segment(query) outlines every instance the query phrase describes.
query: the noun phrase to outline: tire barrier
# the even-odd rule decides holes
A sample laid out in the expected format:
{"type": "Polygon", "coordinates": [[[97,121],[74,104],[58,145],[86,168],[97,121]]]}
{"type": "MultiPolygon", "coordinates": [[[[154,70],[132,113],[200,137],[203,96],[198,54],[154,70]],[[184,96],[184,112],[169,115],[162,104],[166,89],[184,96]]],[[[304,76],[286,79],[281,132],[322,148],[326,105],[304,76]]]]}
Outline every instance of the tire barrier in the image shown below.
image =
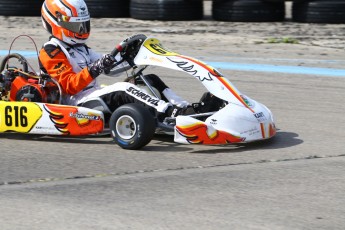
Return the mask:
{"type": "Polygon", "coordinates": [[[130,13],[131,17],[135,19],[148,20],[162,20],[164,21],[169,20],[173,21],[182,20],[201,20],[203,17],[203,1],[189,0],[131,0],[130,7],[130,13]]]}
{"type": "Polygon", "coordinates": [[[297,22],[310,23],[345,23],[345,1],[339,0],[313,0],[315,1],[294,2],[292,9],[292,15],[293,21],[297,22]]]}
{"type": "MultiPolygon", "coordinates": [[[[112,18],[121,17],[129,17],[129,8],[130,0],[85,0],[88,6],[91,16],[96,18],[99,17],[114,17],[112,18]]],[[[45,0],[15,0],[17,1],[9,0],[0,0],[0,15],[5,16],[41,16],[41,7],[44,1],[45,0]]]]}
{"type": "Polygon", "coordinates": [[[285,2],[287,0],[264,0],[262,1],[271,2],[285,2]]]}
{"type": "Polygon", "coordinates": [[[130,15],[129,7],[130,3],[130,0],[85,0],[86,3],[88,7],[91,17],[96,18],[118,18],[129,17],[130,15]]]}
{"type": "Polygon", "coordinates": [[[285,2],[271,2],[259,0],[213,0],[212,7],[212,14],[214,20],[224,21],[245,22],[266,22],[283,21],[285,18],[285,2]]]}
{"type": "Polygon", "coordinates": [[[0,0],[0,15],[5,16],[40,16],[41,14],[41,8],[44,1],[45,0],[14,0],[0,0]]]}
{"type": "Polygon", "coordinates": [[[307,1],[305,0],[264,0],[262,1],[273,2],[298,2],[307,1]]]}
{"type": "MultiPolygon", "coordinates": [[[[217,21],[250,22],[276,22],[285,20],[285,3],[289,1],[292,6],[292,21],[304,23],[345,23],[345,0],[212,0],[208,0],[212,7],[212,18],[217,21]]],[[[91,16],[95,18],[124,18],[131,17],[135,19],[148,20],[177,21],[200,20],[204,18],[204,0],[85,0],[88,6],[91,16]]],[[[41,6],[45,0],[0,0],[0,16],[40,16],[41,12],[41,6]]]]}

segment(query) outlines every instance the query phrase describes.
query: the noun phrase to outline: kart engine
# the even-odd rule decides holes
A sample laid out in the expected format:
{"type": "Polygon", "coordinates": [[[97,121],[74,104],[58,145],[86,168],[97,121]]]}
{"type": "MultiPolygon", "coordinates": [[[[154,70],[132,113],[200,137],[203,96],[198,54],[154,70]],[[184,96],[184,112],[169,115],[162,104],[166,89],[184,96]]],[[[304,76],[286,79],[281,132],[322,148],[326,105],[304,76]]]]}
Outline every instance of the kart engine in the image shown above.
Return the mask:
{"type": "Polygon", "coordinates": [[[27,65],[25,58],[18,54],[11,54],[2,61],[0,70],[2,71],[0,74],[0,100],[13,101],[43,102],[46,103],[59,103],[60,91],[58,85],[47,75],[36,76],[36,74],[28,72],[27,65]],[[5,70],[5,61],[8,62],[8,59],[14,57],[23,62],[23,70],[16,67],[7,67],[5,70]]]}

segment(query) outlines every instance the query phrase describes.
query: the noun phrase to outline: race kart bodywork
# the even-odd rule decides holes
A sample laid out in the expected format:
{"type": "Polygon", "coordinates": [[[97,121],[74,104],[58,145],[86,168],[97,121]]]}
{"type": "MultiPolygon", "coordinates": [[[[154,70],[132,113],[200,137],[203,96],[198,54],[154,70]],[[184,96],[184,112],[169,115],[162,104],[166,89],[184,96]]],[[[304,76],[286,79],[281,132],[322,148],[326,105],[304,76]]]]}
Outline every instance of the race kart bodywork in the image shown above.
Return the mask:
{"type": "Polygon", "coordinates": [[[218,98],[224,100],[226,105],[218,111],[212,113],[204,114],[209,116],[203,121],[199,119],[203,114],[184,116],[180,116],[176,117],[175,136],[174,140],[179,143],[208,144],[223,144],[249,142],[271,138],[276,134],[276,129],[271,111],[265,106],[251,99],[243,94],[228,80],[219,72],[212,67],[196,59],[182,55],[166,50],[157,39],[152,38],[146,40],[136,57],[133,61],[138,65],[155,65],[188,73],[204,85],[209,92],[218,98]]]}
{"type": "Polygon", "coordinates": [[[78,136],[101,133],[104,127],[104,117],[102,112],[95,110],[82,107],[69,106],[45,103],[27,102],[12,102],[0,101],[0,132],[6,132],[10,131],[22,133],[53,135],[65,135],[78,136]]]}
{"type": "Polygon", "coordinates": [[[216,69],[196,59],[173,52],[164,48],[158,39],[139,34],[128,38],[115,47],[111,54],[115,56],[120,53],[122,58],[117,64],[126,61],[133,69],[132,75],[128,77],[126,86],[129,81],[148,93],[139,96],[156,100],[160,100],[156,89],[146,80],[143,72],[149,66],[158,66],[187,73],[206,87],[206,91],[199,103],[193,103],[195,114],[164,118],[157,112],[138,103],[125,104],[110,112],[98,98],[96,108],[61,105],[61,99],[62,91],[58,83],[46,75],[37,76],[29,72],[27,66],[25,58],[18,54],[13,54],[6,57],[1,64],[0,70],[0,132],[14,132],[51,135],[86,135],[103,133],[106,125],[116,143],[121,147],[127,149],[140,149],[151,141],[155,133],[174,133],[174,142],[186,144],[206,144],[217,145],[252,142],[271,138],[277,133],[272,113],[267,107],[243,94],[227,79],[216,69]],[[5,67],[9,59],[14,57],[23,64],[23,68],[5,67]],[[136,85],[138,80],[145,85],[136,85]]]}

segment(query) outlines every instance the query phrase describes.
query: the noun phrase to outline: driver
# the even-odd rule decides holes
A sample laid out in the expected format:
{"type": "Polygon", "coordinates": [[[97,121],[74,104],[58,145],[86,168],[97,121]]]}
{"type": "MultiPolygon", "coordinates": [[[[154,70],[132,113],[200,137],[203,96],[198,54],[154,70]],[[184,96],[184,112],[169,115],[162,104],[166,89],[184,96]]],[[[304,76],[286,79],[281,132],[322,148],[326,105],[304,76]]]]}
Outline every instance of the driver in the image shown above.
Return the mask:
{"type": "Polygon", "coordinates": [[[102,88],[98,83],[97,78],[103,73],[110,75],[118,74],[127,70],[129,66],[126,62],[120,66],[112,68],[116,61],[121,59],[120,54],[114,58],[110,53],[102,55],[94,51],[85,44],[90,34],[90,15],[86,3],[82,0],[45,0],[42,6],[41,15],[43,27],[52,35],[47,43],[45,43],[39,53],[40,67],[43,72],[49,75],[57,80],[63,90],[63,104],[76,105],[88,107],[98,107],[92,102],[101,101],[105,102],[107,111],[112,112],[118,107],[126,103],[143,103],[155,108],[159,112],[172,117],[183,114],[189,113],[192,108],[189,103],[178,96],[157,76],[152,74],[147,76],[147,80],[160,92],[162,99],[157,98],[153,96],[146,96],[146,93],[135,85],[127,82],[116,83],[102,88]]]}

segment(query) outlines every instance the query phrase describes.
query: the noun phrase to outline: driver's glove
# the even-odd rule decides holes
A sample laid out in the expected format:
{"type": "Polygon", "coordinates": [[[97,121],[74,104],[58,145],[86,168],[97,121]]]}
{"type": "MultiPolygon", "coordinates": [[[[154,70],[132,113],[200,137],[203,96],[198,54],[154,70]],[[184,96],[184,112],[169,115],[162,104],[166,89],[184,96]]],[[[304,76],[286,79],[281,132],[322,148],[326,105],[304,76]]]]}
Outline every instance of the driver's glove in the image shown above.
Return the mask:
{"type": "Polygon", "coordinates": [[[99,76],[103,71],[106,73],[110,71],[114,65],[114,64],[116,61],[116,60],[112,55],[108,54],[106,54],[101,58],[93,63],[89,66],[88,67],[89,72],[93,79],[99,76]]]}

